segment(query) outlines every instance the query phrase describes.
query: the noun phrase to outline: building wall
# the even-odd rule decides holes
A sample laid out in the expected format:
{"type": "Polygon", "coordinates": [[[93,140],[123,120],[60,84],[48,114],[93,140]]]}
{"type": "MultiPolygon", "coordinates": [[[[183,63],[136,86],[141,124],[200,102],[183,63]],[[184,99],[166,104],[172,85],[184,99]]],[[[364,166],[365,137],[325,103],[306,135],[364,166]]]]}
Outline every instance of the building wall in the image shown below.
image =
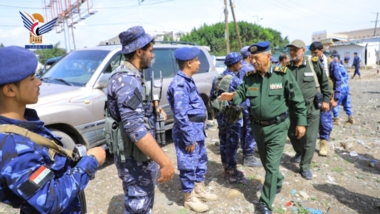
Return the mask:
{"type": "MultiPolygon", "coordinates": [[[[345,56],[349,56],[350,58],[350,64],[352,64],[354,56],[352,53],[357,52],[361,60],[361,66],[365,66],[365,46],[357,45],[343,45],[341,46],[334,46],[329,49],[332,50],[337,50],[342,60],[345,56]]],[[[376,64],[377,58],[377,51],[379,48],[379,43],[368,43],[367,50],[367,65],[372,66],[376,64]]]]}
{"type": "MultiPolygon", "coordinates": [[[[364,29],[351,31],[334,33],[329,33],[326,31],[313,32],[312,37],[312,41],[319,41],[323,39],[330,38],[336,38],[342,40],[356,40],[365,39],[373,37],[374,33],[374,28],[370,28],[368,29],[364,29]]],[[[375,36],[380,36],[380,28],[379,26],[376,30],[375,36]]]]}

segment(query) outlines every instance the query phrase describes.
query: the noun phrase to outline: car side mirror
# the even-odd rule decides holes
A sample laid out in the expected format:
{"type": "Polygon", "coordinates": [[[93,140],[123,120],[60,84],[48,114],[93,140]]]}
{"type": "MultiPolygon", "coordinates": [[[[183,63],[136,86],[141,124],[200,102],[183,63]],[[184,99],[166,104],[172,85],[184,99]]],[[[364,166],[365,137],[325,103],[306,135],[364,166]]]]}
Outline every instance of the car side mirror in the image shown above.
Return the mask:
{"type": "Polygon", "coordinates": [[[107,87],[109,78],[110,78],[111,74],[112,73],[105,73],[101,74],[101,75],[98,82],[97,83],[95,87],[97,89],[102,89],[107,87]]]}

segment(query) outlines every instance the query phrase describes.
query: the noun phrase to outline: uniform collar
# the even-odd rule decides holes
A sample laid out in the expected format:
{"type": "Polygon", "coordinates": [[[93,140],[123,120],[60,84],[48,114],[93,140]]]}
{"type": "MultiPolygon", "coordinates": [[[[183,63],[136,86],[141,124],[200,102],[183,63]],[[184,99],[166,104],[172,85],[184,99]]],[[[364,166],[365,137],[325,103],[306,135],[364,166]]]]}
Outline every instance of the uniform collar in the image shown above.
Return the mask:
{"type": "Polygon", "coordinates": [[[229,70],[230,69],[226,69],[223,73],[224,75],[228,75],[229,74],[234,76],[238,76],[237,75],[238,72],[234,72],[229,70]]]}
{"type": "Polygon", "coordinates": [[[188,77],[182,70],[178,70],[177,75],[178,75],[184,78],[189,81],[193,80],[192,79],[192,77],[188,77]]]}
{"type": "MultiPolygon", "coordinates": [[[[307,64],[307,57],[309,57],[305,55],[304,54],[303,59],[304,57],[303,62],[299,67],[304,66],[308,65],[307,64]]],[[[296,62],[293,60],[291,60],[290,63],[290,67],[296,67],[296,62]]]]}
{"type": "Polygon", "coordinates": [[[123,65],[130,70],[134,72],[142,78],[143,78],[143,74],[142,71],[138,70],[133,64],[128,61],[124,61],[123,65]]]}
{"type": "Polygon", "coordinates": [[[10,118],[4,117],[5,116],[0,116],[0,124],[10,124],[15,125],[31,130],[38,128],[42,128],[44,124],[44,122],[42,122],[38,116],[36,111],[33,109],[26,108],[24,115],[25,119],[27,119],[27,121],[22,120],[18,120],[10,118]]]}

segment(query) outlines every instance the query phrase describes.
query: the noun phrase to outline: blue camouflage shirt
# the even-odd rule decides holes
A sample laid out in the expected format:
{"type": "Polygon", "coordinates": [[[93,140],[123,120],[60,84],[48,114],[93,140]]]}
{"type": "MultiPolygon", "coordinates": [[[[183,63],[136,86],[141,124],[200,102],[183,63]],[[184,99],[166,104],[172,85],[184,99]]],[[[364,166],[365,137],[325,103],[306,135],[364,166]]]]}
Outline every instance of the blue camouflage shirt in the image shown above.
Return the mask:
{"type": "MultiPolygon", "coordinates": [[[[66,157],[56,154],[53,160],[51,159],[48,148],[32,142],[29,138],[15,134],[0,133],[0,201],[16,208],[20,208],[25,213],[80,213],[81,207],[79,196],[80,191],[84,190],[90,179],[96,173],[98,166],[98,162],[93,156],[85,156],[72,168],[70,162],[66,157]]],[[[35,110],[30,109],[26,109],[25,114],[26,121],[21,121],[0,116],[0,124],[9,124],[16,125],[50,139],[62,145],[59,139],[44,127],[44,123],[39,118],[35,110]]]]}
{"type": "Polygon", "coordinates": [[[330,78],[333,82],[334,83],[333,87],[334,93],[334,99],[339,100],[341,96],[341,92],[343,83],[343,80],[341,75],[339,66],[341,66],[341,64],[334,59],[330,64],[330,68],[329,66],[330,72],[330,78]]]}
{"type": "Polygon", "coordinates": [[[125,130],[132,142],[136,143],[149,132],[154,136],[154,129],[145,126],[144,117],[148,117],[150,124],[154,124],[153,105],[151,102],[144,104],[142,94],[142,84],[145,84],[142,73],[129,62],[125,61],[123,65],[119,66],[116,71],[123,68],[128,70],[131,72],[116,73],[110,78],[107,90],[108,107],[111,115],[115,115],[116,116],[115,120],[123,122],[125,130]]]}
{"type": "Polygon", "coordinates": [[[204,129],[206,123],[202,122],[191,122],[188,117],[207,117],[207,111],[203,101],[197,88],[194,82],[193,78],[186,76],[180,69],[176,75],[171,82],[167,91],[167,98],[174,115],[173,136],[177,136],[173,140],[178,140],[183,142],[187,146],[194,144],[194,142],[203,140],[207,137],[204,129]]]}
{"type": "MultiPolygon", "coordinates": [[[[242,60],[241,63],[241,68],[238,75],[241,81],[243,82],[244,78],[248,72],[255,70],[253,65],[252,64],[247,62],[244,60],[242,60]]],[[[240,106],[246,109],[248,109],[250,105],[250,102],[248,98],[246,101],[240,104],[240,106]]]]}
{"type": "Polygon", "coordinates": [[[353,62],[352,66],[355,66],[356,69],[360,68],[360,64],[361,60],[360,60],[359,56],[355,56],[353,62]]]}

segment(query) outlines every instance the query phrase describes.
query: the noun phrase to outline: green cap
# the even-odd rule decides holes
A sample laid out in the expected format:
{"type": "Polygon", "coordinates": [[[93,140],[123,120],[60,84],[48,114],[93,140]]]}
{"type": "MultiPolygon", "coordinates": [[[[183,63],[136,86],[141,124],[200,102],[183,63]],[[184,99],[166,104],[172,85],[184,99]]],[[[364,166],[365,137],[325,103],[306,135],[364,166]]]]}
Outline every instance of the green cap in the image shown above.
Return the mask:
{"type": "Polygon", "coordinates": [[[306,49],[306,47],[305,43],[301,40],[298,39],[291,42],[291,43],[287,45],[287,47],[292,46],[299,48],[303,48],[306,49]]]}

